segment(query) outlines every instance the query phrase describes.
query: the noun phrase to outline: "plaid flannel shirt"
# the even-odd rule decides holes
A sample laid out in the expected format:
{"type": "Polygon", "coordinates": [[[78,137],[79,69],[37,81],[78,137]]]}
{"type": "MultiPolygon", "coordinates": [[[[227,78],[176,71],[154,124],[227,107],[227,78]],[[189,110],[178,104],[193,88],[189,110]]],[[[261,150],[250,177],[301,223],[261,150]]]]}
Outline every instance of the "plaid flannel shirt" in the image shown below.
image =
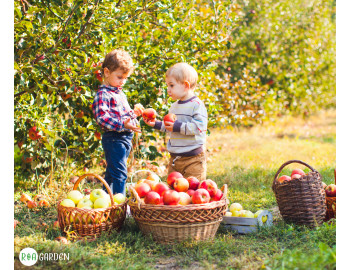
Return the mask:
{"type": "Polygon", "coordinates": [[[128,131],[132,132],[133,131],[124,128],[124,122],[127,118],[131,118],[131,123],[135,125],[138,123],[136,116],[134,112],[130,107],[128,103],[127,98],[123,91],[121,87],[115,87],[103,85],[100,85],[98,90],[95,96],[92,107],[94,116],[97,122],[102,128],[105,131],[114,131],[121,132],[128,131]]]}

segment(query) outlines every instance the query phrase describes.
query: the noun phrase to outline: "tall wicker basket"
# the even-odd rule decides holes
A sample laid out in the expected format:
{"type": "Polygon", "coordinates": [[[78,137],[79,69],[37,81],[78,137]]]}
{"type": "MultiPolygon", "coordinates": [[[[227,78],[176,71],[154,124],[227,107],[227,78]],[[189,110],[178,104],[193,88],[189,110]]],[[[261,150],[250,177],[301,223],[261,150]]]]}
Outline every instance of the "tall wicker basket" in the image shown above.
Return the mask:
{"type": "Polygon", "coordinates": [[[128,203],[132,214],[139,227],[143,234],[152,236],[155,241],[164,244],[170,244],[175,242],[179,242],[190,239],[195,240],[209,240],[214,238],[220,224],[227,209],[227,187],[225,184],[222,189],[224,194],[222,200],[204,204],[191,204],[186,206],[155,205],[143,204],[133,186],[129,186],[132,196],[128,203]]]}
{"type": "Polygon", "coordinates": [[[126,215],[127,201],[121,204],[116,204],[113,199],[113,195],[106,181],[98,175],[91,173],[81,175],[74,185],[73,190],[77,189],[80,182],[87,176],[93,176],[103,183],[107,190],[111,200],[111,206],[107,208],[95,209],[88,209],[73,207],[67,207],[60,205],[61,201],[58,202],[57,206],[58,218],[61,230],[66,233],[69,231],[75,231],[77,239],[86,238],[90,240],[97,238],[104,231],[109,231],[113,229],[120,230],[124,222],[126,215]]]}
{"type": "Polygon", "coordinates": [[[281,215],[286,222],[313,227],[323,223],[326,213],[325,192],[322,187],[321,176],[317,171],[305,162],[298,160],[291,160],[286,162],[280,167],[275,176],[272,186],[281,215]],[[292,163],[299,163],[311,169],[311,172],[299,179],[290,181],[286,181],[282,183],[277,182],[278,177],[283,168],[292,163]]]}

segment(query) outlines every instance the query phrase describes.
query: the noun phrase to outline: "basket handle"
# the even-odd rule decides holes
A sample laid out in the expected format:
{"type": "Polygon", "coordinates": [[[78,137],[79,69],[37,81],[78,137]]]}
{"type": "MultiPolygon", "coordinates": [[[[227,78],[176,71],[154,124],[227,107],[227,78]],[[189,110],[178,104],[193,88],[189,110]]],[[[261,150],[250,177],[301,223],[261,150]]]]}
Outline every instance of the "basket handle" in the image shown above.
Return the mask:
{"type": "Polygon", "coordinates": [[[142,210],[140,209],[141,207],[141,200],[138,194],[134,188],[133,186],[129,186],[130,192],[132,195],[133,196],[134,196],[137,202],[139,210],[142,210]]]}
{"type": "Polygon", "coordinates": [[[316,170],[308,164],[302,161],[298,160],[290,160],[286,162],[281,165],[281,166],[275,175],[274,179],[274,183],[277,179],[277,178],[282,170],[283,170],[284,167],[292,163],[299,163],[307,167],[313,171],[314,173],[316,170]]]}
{"type": "Polygon", "coordinates": [[[132,181],[134,176],[138,173],[141,172],[146,171],[144,172],[149,172],[149,173],[157,175],[159,177],[157,174],[152,171],[148,169],[141,169],[136,171],[131,175],[130,180],[130,182],[133,183],[133,181],[132,181]]]}
{"type": "Polygon", "coordinates": [[[112,207],[115,203],[114,201],[112,192],[107,182],[100,176],[96,174],[92,173],[88,173],[79,177],[77,181],[75,183],[73,187],[73,190],[75,190],[77,189],[79,184],[82,180],[88,176],[92,176],[98,179],[104,185],[107,190],[111,200],[111,205],[112,207]]]}

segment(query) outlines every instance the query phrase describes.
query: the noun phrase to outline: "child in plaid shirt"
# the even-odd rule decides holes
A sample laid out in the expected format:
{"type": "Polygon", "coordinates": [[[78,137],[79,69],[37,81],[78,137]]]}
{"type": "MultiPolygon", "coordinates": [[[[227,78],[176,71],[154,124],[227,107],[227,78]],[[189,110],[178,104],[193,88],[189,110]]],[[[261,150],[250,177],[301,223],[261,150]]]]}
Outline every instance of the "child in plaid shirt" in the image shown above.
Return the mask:
{"type": "Polygon", "coordinates": [[[105,179],[109,185],[113,184],[112,189],[113,194],[117,193],[121,193],[125,194],[125,184],[127,177],[127,166],[126,162],[132,147],[133,132],[141,132],[138,120],[135,118],[140,115],[139,110],[132,110],[122,89],[122,87],[134,69],[132,60],[129,54],[123,50],[113,50],[107,54],[102,65],[102,71],[104,79],[103,84],[99,86],[98,90],[95,96],[93,104],[93,113],[97,123],[101,126],[103,131],[102,140],[102,144],[105,154],[107,165],[105,179]]]}

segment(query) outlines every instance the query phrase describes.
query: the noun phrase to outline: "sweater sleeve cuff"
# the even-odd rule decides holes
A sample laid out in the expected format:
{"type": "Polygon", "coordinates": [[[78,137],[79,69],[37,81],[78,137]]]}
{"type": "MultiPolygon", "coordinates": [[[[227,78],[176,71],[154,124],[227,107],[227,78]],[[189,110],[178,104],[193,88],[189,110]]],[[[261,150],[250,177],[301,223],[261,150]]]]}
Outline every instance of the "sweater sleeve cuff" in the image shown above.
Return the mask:
{"type": "Polygon", "coordinates": [[[162,125],[162,121],[156,121],[154,127],[155,129],[160,130],[161,130],[162,125]]]}
{"type": "Polygon", "coordinates": [[[177,120],[174,122],[173,128],[173,132],[180,132],[181,128],[182,122],[181,122],[177,120]]]}

